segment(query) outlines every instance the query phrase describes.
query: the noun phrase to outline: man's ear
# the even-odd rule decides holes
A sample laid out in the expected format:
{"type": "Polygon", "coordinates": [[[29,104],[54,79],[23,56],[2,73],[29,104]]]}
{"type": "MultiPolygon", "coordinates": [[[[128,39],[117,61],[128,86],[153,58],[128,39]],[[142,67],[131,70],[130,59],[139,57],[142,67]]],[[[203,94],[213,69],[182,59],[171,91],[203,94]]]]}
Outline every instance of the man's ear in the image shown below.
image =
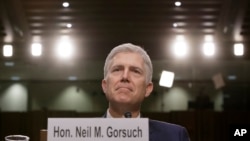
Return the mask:
{"type": "Polygon", "coordinates": [[[151,82],[147,84],[146,88],[146,92],[145,97],[148,97],[151,93],[153,90],[153,83],[151,82]]]}
{"type": "Polygon", "coordinates": [[[106,94],[107,88],[107,84],[105,79],[103,79],[102,82],[102,88],[104,93],[106,94]]]}

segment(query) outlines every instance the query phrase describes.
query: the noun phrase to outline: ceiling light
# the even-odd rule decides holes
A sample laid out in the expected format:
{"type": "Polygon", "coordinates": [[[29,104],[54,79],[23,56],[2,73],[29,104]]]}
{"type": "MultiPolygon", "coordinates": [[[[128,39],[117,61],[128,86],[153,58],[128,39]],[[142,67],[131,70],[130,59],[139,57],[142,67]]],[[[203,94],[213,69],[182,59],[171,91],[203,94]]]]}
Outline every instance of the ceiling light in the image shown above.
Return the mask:
{"type": "Polygon", "coordinates": [[[183,57],[187,55],[188,50],[188,46],[183,35],[180,35],[176,36],[176,39],[174,44],[173,47],[174,54],[179,57],[183,57]]]}
{"type": "Polygon", "coordinates": [[[62,6],[66,8],[69,7],[69,3],[67,2],[63,2],[62,6]]]}
{"type": "Polygon", "coordinates": [[[66,25],[67,28],[71,28],[72,26],[73,25],[69,23],[66,25]]]}
{"type": "Polygon", "coordinates": [[[60,40],[58,42],[57,46],[56,50],[57,48],[56,52],[58,53],[59,57],[63,58],[67,59],[65,58],[70,58],[73,54],[73,48],[72,43],[69,37],[67,36],[62,36],[60,40]]]}
{"type": "Polygon", "coordinates": [[[212,35],[205,35],[204,38],[203,48],[203,52],[205,56],[213,56],[215,53],[215,47],[214,40],[212,35]]]}
{"type": "Polygon", "coordinates": [[[42,45],[39,43],[33,43],[31,47],[31,52],[33,56],[41,56],[42,52],[42,45]]]}
{"type": "Polygon", "coordinates": [[[3,48],[3,55],[6,57],[11,57],[13,54],[13,46],[11,45],[4,45],[3,48]]]}
{"type": "Polygon", "coordinates": [[[178,27],[178,24],[177,23],[173,23],[173,27],[178,27]]]}
{"type": "Polygon", "coordinates": [[[187,52],[187,46],[186,42],[182,41],[182,42],[175,41],[177,42],[174,44],[174,52],[176,56],[181,57],[186,56],[187,52]]]}
{"type": "Polygon", "coordinates": [[[203,45],[203,51],[204,55],[209,56],[213,56],[215,52],[215,46],[213,42],[205,42],[203,45]]]}
{"type": "Polygon", "coordinates": [[[242,56],[244,53],[244,45],[241,43],[238,43],[234,44],[234,55],[237,56],[242,56]]]}
{"type": "Polygon", "coordinates": [[[175,7],[176,5],[177,7],[181,6],[181,2],[180,1],[176,1],[175,3],[175,7]]]}

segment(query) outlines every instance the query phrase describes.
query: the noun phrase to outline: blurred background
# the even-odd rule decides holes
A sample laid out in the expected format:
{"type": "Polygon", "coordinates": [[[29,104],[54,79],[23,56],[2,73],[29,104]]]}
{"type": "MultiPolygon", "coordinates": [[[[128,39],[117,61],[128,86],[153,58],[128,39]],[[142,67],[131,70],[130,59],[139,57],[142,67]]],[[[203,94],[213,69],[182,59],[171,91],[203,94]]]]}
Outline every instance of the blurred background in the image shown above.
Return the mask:
{"type": "Polygon", "coordinates": [[[105,57],[113,47],[123,43],[132,43],[143,47],[148,53],[152,59],[154,70],[153,76],[154,90],[149,98],[147,98],[142,106],[142,114],[147,117],[183,125],[187,128],[192,141],[228,140],[230,126],[236,124],[250,124],[250,74],[250,15],[250,0],[182,0],[178,1],[172,0],[119,0],[21,0],[0,0],[0,118],[0,136],[2,141],[5,135],[14,134],[25,134],[31,137],[31,140],[39,140],[39,130],[47,128],[47,117],[101,117],[107,109],[107,102],[101,88],[101,81],[103,77],[103,69],[105,57]],[[165,79],[163,74],[170,74],[165,79]]]}

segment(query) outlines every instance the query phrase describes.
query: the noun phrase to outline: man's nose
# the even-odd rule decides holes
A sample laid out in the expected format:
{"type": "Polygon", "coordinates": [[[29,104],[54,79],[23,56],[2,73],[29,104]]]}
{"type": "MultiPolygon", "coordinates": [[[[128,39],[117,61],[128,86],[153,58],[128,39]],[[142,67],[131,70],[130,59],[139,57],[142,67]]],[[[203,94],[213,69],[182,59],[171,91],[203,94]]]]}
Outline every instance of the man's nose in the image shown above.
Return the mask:
{"type": "Polygon", "coordinates": [[[123,72],[122,77],[122,81],[126,80],[127,82],[129,79],[129,70],[125,69],[123,72]]]}

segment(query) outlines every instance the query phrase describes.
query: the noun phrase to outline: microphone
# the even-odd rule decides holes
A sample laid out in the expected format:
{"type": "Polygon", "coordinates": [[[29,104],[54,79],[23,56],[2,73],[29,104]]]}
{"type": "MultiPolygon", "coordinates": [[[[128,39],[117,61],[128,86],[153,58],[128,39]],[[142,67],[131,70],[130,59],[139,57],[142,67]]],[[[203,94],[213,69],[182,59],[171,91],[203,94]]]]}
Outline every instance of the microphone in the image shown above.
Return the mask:
{"type": "Polygon", "coordinates": [[[124,115],[125,118],[131,118],[132,116],[131,112],[125,112],[124,115]]]}

